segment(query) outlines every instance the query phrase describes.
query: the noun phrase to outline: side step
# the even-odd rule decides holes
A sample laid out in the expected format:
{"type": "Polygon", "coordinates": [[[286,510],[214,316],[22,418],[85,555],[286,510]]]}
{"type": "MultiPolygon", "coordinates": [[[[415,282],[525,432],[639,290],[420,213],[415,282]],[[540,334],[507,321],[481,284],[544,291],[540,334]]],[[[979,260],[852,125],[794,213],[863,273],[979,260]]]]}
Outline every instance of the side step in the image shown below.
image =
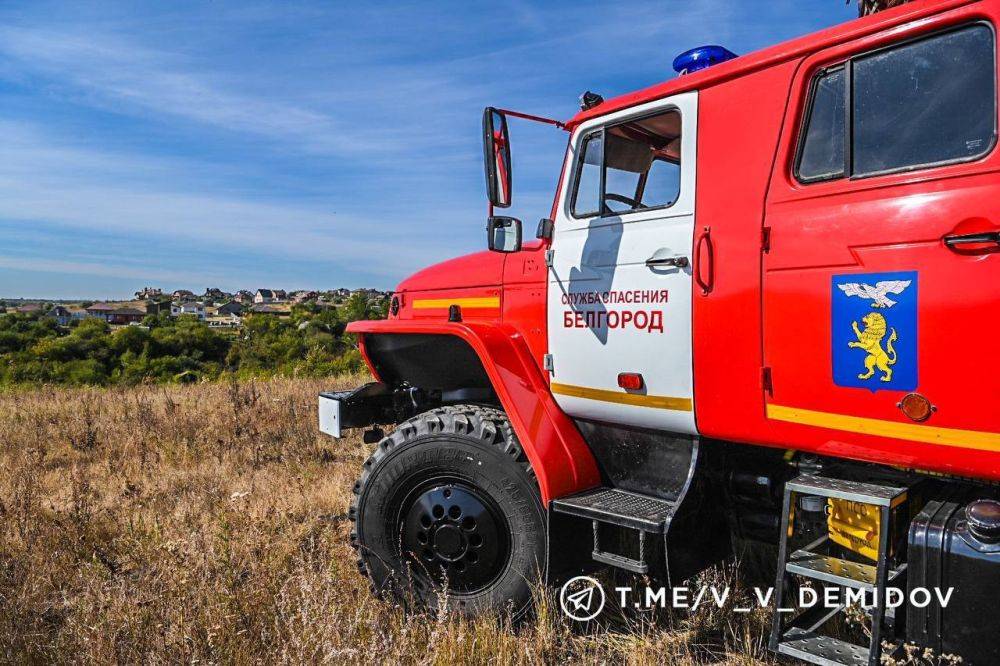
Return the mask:
{"type": "MultiPolygon", "coordinates": [[[[786,572],[829,583],[839,587],[848,587],[857,589],[874,590],[877,582],[877,566],[851,561],[812,551],[829,540],[825,538],[808,548],[795,551],[787,560],[786,572]]],[[[905,572],[906,564],[901,564],[898,569],[889,570],[887,582],[892,582],[905,572]]]]}
{"type": "Polygon", "coordinates": [[[870,652],[868,648],[797,628],[791,628],[785,635],[783,640],[779,645],[778,653],[807,662],[824,666],[866,666],[869,662],[870,652]]]}
{"type": "Polygon", "coordinates": [[[863,563],[858,563],[818,553],[806,549],[802,549],[795,552],[790,556],[786,565],[786,571],[808,578],[824,581],[835,585],[861,589],[870,589],[874,587],[876,582],[876,570],[874,566],[863,563]]]}
{"type": "Polygon", "coordinates": [[[789,481],[786,485],[787,490],[797,493],[852,501],[880,506],[895,506],[901,498],[905,498],[907,488],[840,479],[806,474],[789,481]]]}
{"type": "Polygon", "coordinates": [[[602,487],[550,502],[552,510],[557,512],[657,534],[664,534],[666,527],[676,510],[676,504],[641,494],[606,487],[602,487]]]}
{"type": "Polygon", "coordinates": [[[650,568],[645,556],[646,534],[664,535],[679,505],[661,499],[613,488],[601,487],[571,496],[551,501],[551,511],[591,520],[593,531],[593,544],[592,559],[603,564],[640,574],[647,574],[650,568]],[[603,550],[601,546],[600,531],[601,523],[638,531],[638,559],[603,550]]]}

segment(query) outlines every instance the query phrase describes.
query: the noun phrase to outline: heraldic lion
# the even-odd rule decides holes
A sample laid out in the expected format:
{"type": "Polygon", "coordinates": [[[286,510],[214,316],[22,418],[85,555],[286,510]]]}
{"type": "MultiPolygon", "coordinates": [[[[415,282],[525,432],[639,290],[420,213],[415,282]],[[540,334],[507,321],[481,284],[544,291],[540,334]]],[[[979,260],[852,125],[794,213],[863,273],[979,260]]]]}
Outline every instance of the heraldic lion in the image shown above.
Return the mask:
{"type": "Polygon", "coordinates": [[[875,373],[876,368],[883,373],[881,382],[890,382],[892,378],[892,367],[897,361],[897,354],[892,344],[898,339],[895,329],[892,329],[885,351],[882,346],[882,341],[888,331],[887,323],[883,315],[873,311],[862,318],[865,328],[861,331],[857,321],[851,323],[858,341],[848,343],[849,347],[862,349],[868,352],[865,362],[866,373],[857,375],[859,379],[866,380],[872,377],[875,373]]]}

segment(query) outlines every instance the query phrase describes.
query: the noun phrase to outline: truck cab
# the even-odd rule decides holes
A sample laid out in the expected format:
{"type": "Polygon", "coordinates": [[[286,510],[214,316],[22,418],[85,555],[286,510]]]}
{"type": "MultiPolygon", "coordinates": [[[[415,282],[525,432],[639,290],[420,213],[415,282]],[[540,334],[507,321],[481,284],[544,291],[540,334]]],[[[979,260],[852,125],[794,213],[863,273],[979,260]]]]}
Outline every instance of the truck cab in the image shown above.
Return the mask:
{"type": "MultiPolygon", "coordinates": [[[[375,381],[354,391],[320,396],[321,429],[338,436],[343,428],[364,427],[380,442],[356,488],[354,541],[376,586],[390,591],[413,562],[442,572],[421,577],[426,600],[446,581],[459,608],[473,615],[510,602],[520,611],[531,596],[514,578],[537,574],[550,581],[608,566],[677,583],[731,554],[746,539],[775,546],[780,590],[790,576],[816,575],[809,562],[867,567],[855,578],[825,576],[824,584],[883,590],[894,581],[906,587],[907,555],[975,563],[1000,581],[1000,503],[1000,358],[989,352],[990,335],[999,329],[1000,231],[996,31],[998,0],[921,0],[739,58],[719,46],[694,49],[677,58],[677,78],[609,101],[589,93],[574,119],[555,121],[490,107],[484,113],[484,156],[488,197],[487,250],[427,268],[398,285],[387,320],[351,324],[375,381]],[[512,203],[513,154],[507,124],[541,120],[569,133],[566,156],[551,210],[529,241],[522,221],[495,214],[512,203]],[[970,528],[965,551],[916,534],[929,528],[951,536],[970,528]],[[943,505],[967,519],[937,524],[943,505]]],[[[927,629],[927,618],[912,610],[913,620],[893,624],[894,636],[985,663],[1000,659],[999,649],[971,633],[927,629]]],[[[824,664],[817,626],[801,627],[776,614],[770,644],[775,651],[824,664]]],[[[958,618],[983,593],[982,582],[958,566],[938,581],[958,589],[959,607],[937,608],[938,617],[958,618]]],[[[874,603],[870,646],[843,647],[844,663],[878,663],[886,608],[874,603]]]]}

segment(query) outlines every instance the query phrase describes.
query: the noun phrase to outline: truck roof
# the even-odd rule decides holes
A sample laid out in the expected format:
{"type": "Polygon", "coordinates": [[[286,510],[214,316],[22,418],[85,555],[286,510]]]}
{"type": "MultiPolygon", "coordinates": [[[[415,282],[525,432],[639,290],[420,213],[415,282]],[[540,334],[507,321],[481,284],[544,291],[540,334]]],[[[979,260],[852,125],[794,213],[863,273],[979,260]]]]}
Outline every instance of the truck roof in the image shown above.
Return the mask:
{"type": "Polygon", "coordinates": [[[565,124],[570,131],[589,119],[683,92],[709,87],[792,59],[802,57],[832,45],[856,39],[927,16],[975,3],[981,0],[916,0],[898,7],[841,24],[769,47],[688,75],[680,76],[640,90],[609,99],[593,108],[579,112],[565,124]]]}

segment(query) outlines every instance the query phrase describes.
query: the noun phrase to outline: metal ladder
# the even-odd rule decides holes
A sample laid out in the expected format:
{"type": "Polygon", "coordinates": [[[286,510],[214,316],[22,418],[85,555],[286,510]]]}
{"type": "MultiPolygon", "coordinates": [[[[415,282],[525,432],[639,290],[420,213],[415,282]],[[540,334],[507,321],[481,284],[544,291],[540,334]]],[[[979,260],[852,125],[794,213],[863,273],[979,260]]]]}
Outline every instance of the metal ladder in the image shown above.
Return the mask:
{"type": "Polygon", "coordinates": [[[906,500],[908,488],[838,479],[805,474],[787,483],[784,491],[781,535],[775,593],[776,604],[769,644],[771,651],[822,666],[875,666],[880,665],[882,630],[886,617],[885,594],[889,583],[900,581],[905,574],[905,564],[893,570],[889,564],[889,541],[892,531],[890,522],[893,509],[906,500]],[[879,507],[880,521],[878,559],[875,565],[850,561],[826,553],[831,543],[825,534],[800,550],[788,554],[791,526],[791,513],[797,494],[846,500],[879,507]],[[846,604],[827,609],[821,602],[789,619],[796,609],[784,607],[786,587],[792,574],[837,587],[875,593],[875,603],[871,610],[871,638],[868,646],[858,645],[819,633],[820,628],[837,614],[846,611],[846,604]]]}

